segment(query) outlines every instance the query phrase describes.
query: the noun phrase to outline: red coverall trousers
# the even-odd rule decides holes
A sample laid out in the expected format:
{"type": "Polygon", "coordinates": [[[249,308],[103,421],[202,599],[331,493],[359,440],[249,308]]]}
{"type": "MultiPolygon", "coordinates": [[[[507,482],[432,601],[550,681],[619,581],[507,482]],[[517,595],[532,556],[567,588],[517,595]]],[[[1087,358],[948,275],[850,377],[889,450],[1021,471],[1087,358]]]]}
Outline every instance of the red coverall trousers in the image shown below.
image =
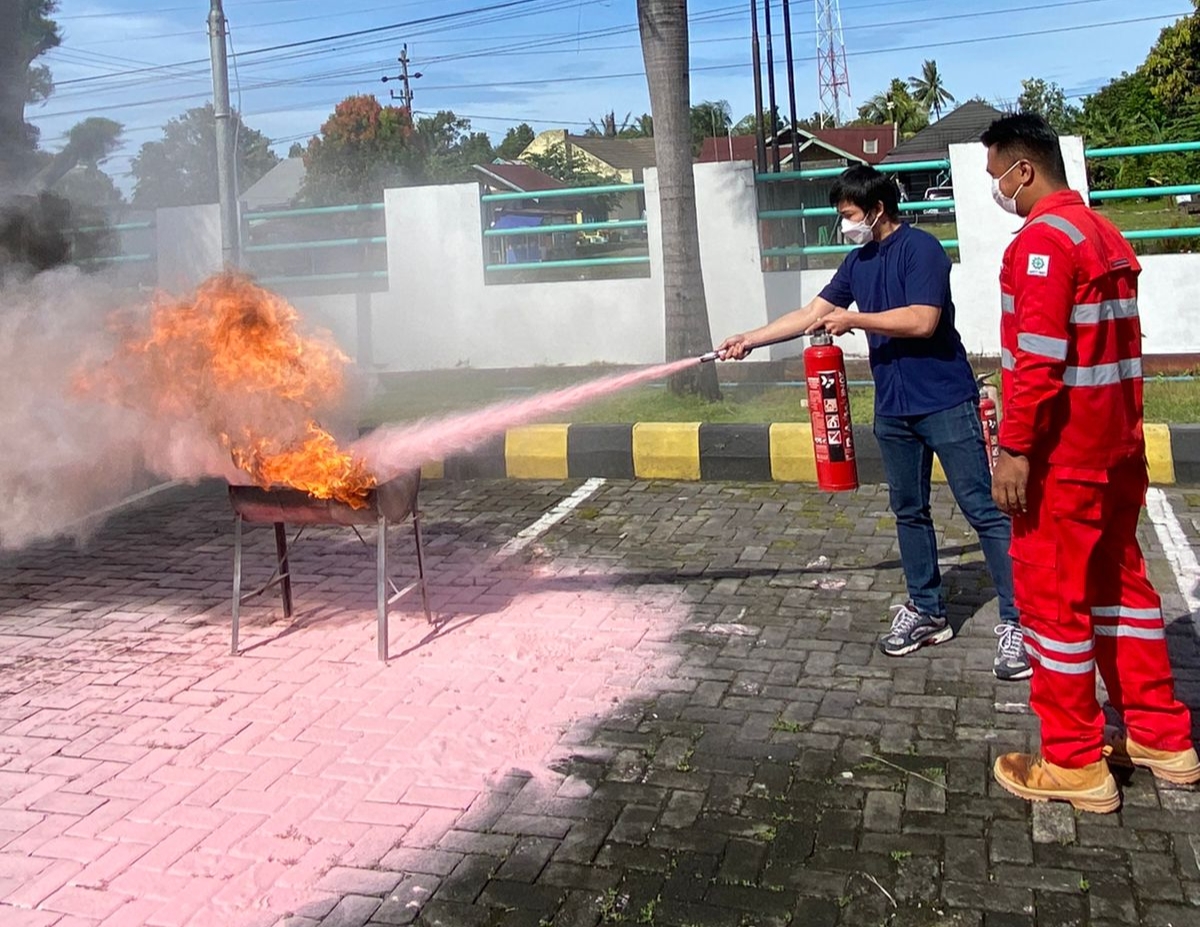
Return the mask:
{"type": "Polygon", "coordinates": [[[1050,763],[1074,769],[1100,760],[1103,738],[1103,713],[1096,695],[1095,671],[1098,666],[1112,705],[1122,715],[1131,738],[1145,747],[1173,751],[1191,748],[1190,711],[1175,698],[1160,598],[1146,576],[1145,562],[1135,533],[1148,484],[1145,462],[1135,458],[1106,471],[1035,465],[1027,490],[1028,514],[1014,518],[1012,549],[1015,599],[1022,616],[1028,652],[1034,661],[1030,705],[1041,722],[1042,754],[1050,763]]]}

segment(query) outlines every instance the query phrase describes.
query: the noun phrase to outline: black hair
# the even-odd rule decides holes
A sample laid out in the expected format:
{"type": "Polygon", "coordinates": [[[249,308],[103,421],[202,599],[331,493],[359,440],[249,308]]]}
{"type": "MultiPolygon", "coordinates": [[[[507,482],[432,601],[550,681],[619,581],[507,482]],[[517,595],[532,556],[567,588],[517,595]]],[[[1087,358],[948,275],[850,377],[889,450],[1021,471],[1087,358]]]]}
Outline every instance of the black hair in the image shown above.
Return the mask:
{"type": "Polygon", "coordinates": [[[1058,134],[1042,116],[1034,113],[1020,113],[996,119],[981,136],[981,142],[988,148],[995,148],[999,154],[1011,157],[1015,160],[1025,159],[1035,164],[1047,173],[1051,180],[1067,184],[1067,175],[1058,134]]]}
{"type": "Polygon", "coordinates": [[[899,218],[899,203],[897,186],[891,178],[872,167],[864,165],[859,165],[848,169],[836,180],[830,192],[830,204],[836,208],[843,203],[850,203],[868,213],[882,203],[885,214],[892,219],[899,218]]]}

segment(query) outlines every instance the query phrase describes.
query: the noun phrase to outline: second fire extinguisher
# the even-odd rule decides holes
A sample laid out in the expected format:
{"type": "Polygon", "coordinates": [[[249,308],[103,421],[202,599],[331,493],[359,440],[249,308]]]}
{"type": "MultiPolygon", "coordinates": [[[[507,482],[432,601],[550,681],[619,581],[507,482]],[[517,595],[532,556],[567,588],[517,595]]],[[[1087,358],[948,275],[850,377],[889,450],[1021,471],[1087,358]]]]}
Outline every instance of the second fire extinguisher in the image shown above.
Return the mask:
{"type": "Polygon", "coordinates": [[[847,381],[842,350],[833,343],[833,337],[825,331],[811,336],[810,346],[803,352],[813,437],[818,486],[822,491],[835,492],[855,490],[859,487],[847,381]]]}
{"type": "Polygon", "coordinates": [[[994,471],[1000,453],[998,407],[992,393],[992,388],[987,385],[987,376],[977,377],[977,384],[979,388],[979,413],[990,472],[994,471]]]}

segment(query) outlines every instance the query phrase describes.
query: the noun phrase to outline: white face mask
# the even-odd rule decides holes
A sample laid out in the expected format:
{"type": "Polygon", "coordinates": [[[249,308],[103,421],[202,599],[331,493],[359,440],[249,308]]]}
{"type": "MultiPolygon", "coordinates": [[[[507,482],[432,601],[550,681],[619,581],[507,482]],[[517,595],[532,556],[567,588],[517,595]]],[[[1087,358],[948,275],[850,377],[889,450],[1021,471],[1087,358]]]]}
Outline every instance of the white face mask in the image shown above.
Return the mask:
{"type": "Polygon", "coordinates": [[[878,214],[873,222],[869,223],[864,220],[856,222],[843,218],[841,225],[841,231],[844,238],[849,242],[857,246],[865,245],[873,239],[873,230],[882,214],[878,214]]]}
{"type": "Polygon", "coordinates": [[[994,200],[1005,212],[1015,215],[1019,214],[1018,210],[1017,199],[1024,188],[1026,184],[1021,184],[1010,198],[1001,192],[1000,182],[1022,161],[1017,161],[998,178],[992,178],[992,195],[994,200]]]}

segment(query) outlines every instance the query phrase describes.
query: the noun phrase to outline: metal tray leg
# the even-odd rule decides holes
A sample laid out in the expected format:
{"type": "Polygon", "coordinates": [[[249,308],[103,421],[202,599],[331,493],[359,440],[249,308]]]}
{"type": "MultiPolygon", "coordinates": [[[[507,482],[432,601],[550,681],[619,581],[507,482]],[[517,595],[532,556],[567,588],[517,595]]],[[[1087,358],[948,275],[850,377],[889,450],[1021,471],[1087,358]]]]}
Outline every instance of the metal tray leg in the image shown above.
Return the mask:
{"type": "Polygon", "coordinates": [[[231,654],[235,657],[238,653],[242,574],[243,520],[240,514],[235,516],[234,557],[234,569],[232,611],[231,654]]]}
{"type": "Polygon", "coordinates": [[[387,549],[387,518],[381,515],[378,524],[377,555],[377,650],[379,660],[386,663],[388,659],[388,598],[387,549]]]}
{"type": "Polygon", "coordinates": [[[284,523],[276,522],[274,525],[275,535],[282,601],[285,618],[291,618],[293,613],[293,601],[286,528],[284,523]]]}
{"type": "Polygon", "coordinates": [[[428,624],[434,624],[429,605],[423,559],[423,546],[420,525],[420,514],[414,502],[412,516],[418,571],[418,579],[424,612],[428,624]]]}

